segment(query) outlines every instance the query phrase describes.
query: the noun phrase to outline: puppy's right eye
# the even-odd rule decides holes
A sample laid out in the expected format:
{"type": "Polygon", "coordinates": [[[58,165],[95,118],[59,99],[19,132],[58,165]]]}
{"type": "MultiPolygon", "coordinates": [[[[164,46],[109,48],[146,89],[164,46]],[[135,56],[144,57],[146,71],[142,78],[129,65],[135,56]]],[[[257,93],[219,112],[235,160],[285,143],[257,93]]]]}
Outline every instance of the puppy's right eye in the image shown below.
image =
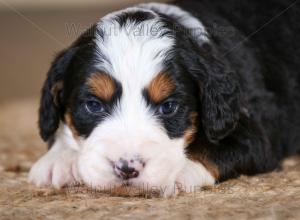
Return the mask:
{"type": "Polygon", "coordinates": [[[105,112],[105,111],[104,107],[100,101],[88,101],[85,103],[85,107],[88,112],[92,114],[97,114],[105,112]]]}

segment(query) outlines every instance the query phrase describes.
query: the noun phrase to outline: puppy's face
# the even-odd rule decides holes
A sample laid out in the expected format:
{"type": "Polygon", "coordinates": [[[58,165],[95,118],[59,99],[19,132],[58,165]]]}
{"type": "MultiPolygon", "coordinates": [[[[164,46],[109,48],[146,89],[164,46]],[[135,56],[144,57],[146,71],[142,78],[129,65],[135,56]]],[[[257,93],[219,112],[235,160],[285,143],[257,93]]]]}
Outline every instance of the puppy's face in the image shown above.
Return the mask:
{"type": "Polygon", "coordinates": [[[172,185],[178,173],[184,165],[186,157],[184,152],[185,148],[191,141],[196,130],[197,116],[197,104],[194,85],[189,76],[185,75],[184,68],[173,71],[172,62],[175,44],[175,39],[170,30],[162,26],[167,24],[148,11],[138,14],[130,14],[137,17],[143,16],[142,20],[132,20],[128,14],[117,17],[113,16],[106,17],[97,25],[95,37],[87,46],[79,49],[69,65],[64,82],[64,110],[64,120],[66,125],[72,132],[73,137],[79,146],[78,168],[81,176],[85,183],[95,187],[99,186],[103,187],[116,186],[124,184],[137,185],[146,184],[151,186],[172,185]]]}
{"type": "MultiPolygon", "coordinates": [[[[184,167],[188,159],[186,153],[199,132],[203,130],[209,139],[223,138],[231,130],[236,119],[234,109],[230,108],[236,97],[230,96],[229,91],[224,92],[228,87],[226,74],[222,72],[225,68],[221,61],[216,61],[211,48],[203,48],[178,24],[181,29],[174,28],[175,21],[148,10],[132,8],[126,11],[115,13],[105,17],[89,31],[81,36],[69,49],[60,54],[54,62],[43,89],[39,121],[41,133],[44,140],[52,139],[66,143],[79,152],[76,164],[81,179],[87,184],[93,187],[109,187],[125,185],[140,186],[173,186],[179,173],[184,167]]],[[[233,94],[235,84],[231,83],[233,94]]]]}

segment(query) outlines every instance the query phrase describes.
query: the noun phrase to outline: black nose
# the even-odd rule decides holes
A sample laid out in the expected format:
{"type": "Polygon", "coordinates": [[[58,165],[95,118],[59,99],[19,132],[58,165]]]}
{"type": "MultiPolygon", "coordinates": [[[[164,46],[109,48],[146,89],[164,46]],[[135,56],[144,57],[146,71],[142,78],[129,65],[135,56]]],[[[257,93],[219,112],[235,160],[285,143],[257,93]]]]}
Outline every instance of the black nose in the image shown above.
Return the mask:
{"type": "Polygon", "coordinates": [[[117,175],[118,176],[123,179],[128,180],[126,179],[134,178],[138,177],[139,173],[136,169],[128,166],[128,162],[127,161],[123,161],[122,163],[115,166],[115,171],[117,175]]]}

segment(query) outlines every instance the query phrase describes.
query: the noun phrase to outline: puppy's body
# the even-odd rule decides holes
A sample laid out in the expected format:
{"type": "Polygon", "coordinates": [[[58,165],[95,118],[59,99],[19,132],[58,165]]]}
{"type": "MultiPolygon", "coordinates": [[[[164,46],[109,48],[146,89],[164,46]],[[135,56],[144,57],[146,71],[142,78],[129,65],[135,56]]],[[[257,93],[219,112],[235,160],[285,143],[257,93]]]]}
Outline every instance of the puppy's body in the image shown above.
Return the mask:
{"type": "MultiPolygon", "coordinates": [[[[236,131],[236,142],[239,138],[241,147],[245,141],[253,142],[244,149],[253,153],[253,158],[239,158],[245,166],[242,172],[249,174],[254,174],[258,172],[273,169],[283,157],[296,153],[300,147],[300,85],[300,29],[298,24],[300,20],[299,14],[300,10],[299,4],[294,1],[241,1],[232,0],[228,1],[204,1],[190,1],[178,2],[180,6],[197,15],[204,25],[212,32],[213,40],[221,54],[223,61],[226,60],[238,75],[241,87],[243,105],[251,120],[245,118],[240,121],[240,127],[236,131]],[[255,166],[245,163],[245,159],[261,161],[255,166]],[[247,138],[241,134],[242,130],[249,133],[247,138]]],[[[229,174],[224,176],[225,179],[241,172],[240,165],[234,169],[230,168],[229,174]]],[[[216,149],[217,154],[225,158],[220,149],[216,149]]],[[[220,160],[220,168],[222,163],[227,162],[220,160]]],[[[232,160],[230,156],[227,160],[232,160]]]]}
{"type": "Polygon", "coordinates": [[[276,14],[289,6],[288,2],[266,1],[262,7],[258,1],[252,1],[246,5],[236,1],[222,3],[222,1],[178,1],[176,6],[160,4],[146,4],[116,12],[106,16],[84,34],[69,48],[58,56],[49,72],[43,91],[40,112],[40,122],[41,134],[44,140],[50,141],[50,151],[33,166],[29,180],[38,185],[52,185],[59,187],[70,184],[75,181],[83,182],[92,187],[118,187],[124,184],[139,187],[146,184],[152,187],[164,188],[163,195],[171,195],[180,190],[190,191],[193,187],[207,185],[243,174],[254,174],[272,170],[278,166],[281,159],[286,156],[298,152],[300,147],[300,88],[299,59],[300,55],[299,30],[297,23],[299,19],[299,6],[295,5],[278,19],[272,19],[276,14]],[[246,12],[256,13],[249,19],[244,17],[246,12]]]}

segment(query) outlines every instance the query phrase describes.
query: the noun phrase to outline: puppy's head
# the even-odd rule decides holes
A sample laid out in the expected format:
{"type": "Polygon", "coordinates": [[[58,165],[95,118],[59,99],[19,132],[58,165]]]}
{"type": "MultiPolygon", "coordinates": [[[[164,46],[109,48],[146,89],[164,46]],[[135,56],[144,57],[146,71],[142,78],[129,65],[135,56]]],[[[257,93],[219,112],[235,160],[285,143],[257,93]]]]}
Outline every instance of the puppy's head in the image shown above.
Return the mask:
{"type": "Polygon", "coordinates": [[[77,166],[82,179],[87,184],[94,187],[107,186],[119,186],[126,183],[135,186],[146,184],[152,186],[173,185],[177,175],[183,168],[187,159],[185,151],[196,139],[201,129],[210,141],[220,140],[230,133],[238,116],[238,88],[228,68],[217,57],[212,46],[207,43],[200,44],[176,20],[145,9],[131,9],[107,16],[85,33],[69,48],[58,55],[51,68],[44,86],[41,102],[39,123],[42,138],[47,141],[51,139],[57,141],[70,133],[79,156],[77,166]]]}

